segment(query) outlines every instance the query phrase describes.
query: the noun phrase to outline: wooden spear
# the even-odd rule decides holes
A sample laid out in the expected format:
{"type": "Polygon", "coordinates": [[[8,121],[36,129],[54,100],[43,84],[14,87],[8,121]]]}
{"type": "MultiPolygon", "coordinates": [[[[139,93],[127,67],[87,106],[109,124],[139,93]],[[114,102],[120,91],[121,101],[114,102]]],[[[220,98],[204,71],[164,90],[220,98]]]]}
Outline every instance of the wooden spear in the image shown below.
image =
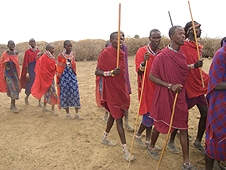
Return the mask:
{"type": "MultiPolygon", "coordinates": [[[[199,51],[198,44],[197,40],[196,31],[193,18],[190,5],[190,3],[188,0],[188,4],[191,17],[192,21],[192,25],[194,33],[196,47],[198,56],[198,60],[200,60],[201,59],[199,51]]],[[[203,89],[205,86],[203,79],[202,72],[202,71],[201,67],[199,67],[201,79],[203,89]]]]}
{"type": "Polygon", "coordinates": [[[117,61],[116,68],[120,67],[119,66],[119,59],[120,55],[119,57],[120,52],[119,54],[120,50],[120,36],[121,32],[120,34],[121,30],[120,32],[121,17],[121,3],[119,3],[118,19],[118,36],[117,51],[117,61]]]}
{"type": "MultiPolygon", "coordinates": [[[[132,155],[134,143],[135,136],[137,129],[138,120],[140,108],[141,103],[143,94],[144,85],[146,74],[146,69],[148,64],[148,60],[146,60],[145,64],[145,68],[144,73],[142,77],[142,83],[140,96],[139,101],[138,112],[137,110],[136,121],[134,130],[133,139],[132,137],[132,142],[130,150],[130,159],[132,156],[132,155]]],[[[130,165],[131,160],[129,160],[129,163],[128,168],[130,165]]]]}
{"type": "Polygon", "coordinates": [[[174,100],[172,111],[171,119],[170,120],[170,124],[167,135],[166,141],[163,149],[162,150],[159,161],[158,160],[158,164],[156,170],[158,170],[160,166],[164,153],[166,147],[168,142],[172,126],[174,114],[175,112],[175,107],[178,95],[178,93],[176,93],[174,100]]]}

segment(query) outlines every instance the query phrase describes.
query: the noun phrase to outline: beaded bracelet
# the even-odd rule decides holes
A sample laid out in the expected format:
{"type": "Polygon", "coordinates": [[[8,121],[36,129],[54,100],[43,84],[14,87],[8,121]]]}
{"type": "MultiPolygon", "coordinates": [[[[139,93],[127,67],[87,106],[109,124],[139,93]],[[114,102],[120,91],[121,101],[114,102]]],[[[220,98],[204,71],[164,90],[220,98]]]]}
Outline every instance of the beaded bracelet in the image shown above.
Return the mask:
{"type": "Polygon", "coordinates": [[[194,69],[194,67],[195,69],[194,64],[192,64],[188,65],[188,67],[189,71],[190,69],[194,69]]]}
{"type": "Polygon", "coordinates": [[[110,70],[112,71],[104,71],[103,74],[105,77],[108,76],[114,76],[114,70],[110,70]]]}
{"type": "Polygon", "coordinates": [[[140,65],[139,69],[141,70],[139,71],[144,71],[145,69],[144,62],[141,62],[140,65]]]}

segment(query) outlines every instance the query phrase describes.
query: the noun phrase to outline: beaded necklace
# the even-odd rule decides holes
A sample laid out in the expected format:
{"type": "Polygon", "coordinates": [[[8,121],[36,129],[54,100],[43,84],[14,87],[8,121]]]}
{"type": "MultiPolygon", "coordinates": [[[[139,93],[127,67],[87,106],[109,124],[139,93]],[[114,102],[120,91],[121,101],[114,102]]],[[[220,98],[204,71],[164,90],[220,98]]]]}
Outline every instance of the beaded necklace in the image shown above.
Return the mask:
{"type": "Polygon", "coordinates": [[[159,50],[158,48],[156,53],[150,48],[150,44],[148,44],[147,47],[147,51],[151,54],[155,56],[158,54],[159,50]]]}
{"type": "Polygon", "coordinates": [[[169,49],[175,51],[173,52],[178,52],[178,51],[173,49],[169,44],[168,47],[169,49]]]}

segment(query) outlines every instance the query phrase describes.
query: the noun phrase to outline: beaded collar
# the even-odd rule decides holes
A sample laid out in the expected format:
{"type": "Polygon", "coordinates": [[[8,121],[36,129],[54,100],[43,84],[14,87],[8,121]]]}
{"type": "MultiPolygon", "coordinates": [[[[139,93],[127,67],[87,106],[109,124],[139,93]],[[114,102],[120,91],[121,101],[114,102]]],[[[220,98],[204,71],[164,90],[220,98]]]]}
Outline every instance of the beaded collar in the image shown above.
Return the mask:
{"type": "Polygon", "coordinates": [[[50,58],[54,59],[54,54],[52,54],[48,51],[46,51],[45,54],[50,58]]]}
{"type": "Polygon", "coordinates": [[[178,52],[178,51],[173,49],[169,44],[168,47],[169,49],[175,51],[173,52],[178,52]]]}
{"type": "MultiPolygon", "coordinates": [[[[185,41],[190,42],[194,44],[196,44],[196,42],[192,40],[191,41],[188,37],[185,41]]],[[[203,48],[203,45],[198,42],[197,42],[199,47],[202,48],[203,48]]]]}
{"type": "Polygon", "coordinates": [[[159,49],[158,48],[156,53],[152,50],[150,46],[152,45],[148,44],[147,47],[147,51],[151,54],[155,56],[159,53],[159,49]]]}
{"type": "Polygon", "coordinates": [[[62,53],[62,54],[66,59],[70,59],[70,60],[74,58],[74,53],[72,52],[69,53],[71,54],[66,54],[66,50],[65,49],[62,53]]]}

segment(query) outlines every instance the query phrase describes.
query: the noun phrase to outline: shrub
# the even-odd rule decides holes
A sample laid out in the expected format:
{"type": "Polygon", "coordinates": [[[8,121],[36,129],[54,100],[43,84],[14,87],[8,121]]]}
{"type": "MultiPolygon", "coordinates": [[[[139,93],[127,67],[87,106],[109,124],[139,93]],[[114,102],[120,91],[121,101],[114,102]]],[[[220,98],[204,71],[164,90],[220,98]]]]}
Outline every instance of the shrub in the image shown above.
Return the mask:
{"type": "MultiPolygon", "coordinates": [[[[71,40],[73,47],[72,51],[74,51],[76,56],[76,61],[95,61],[104,47],[106,42],[105,40],[97,39],[87,39],[85,40],[75,41],[71,40]]],[[[220,40],[222,39],[217,38],[213,39],[205,37],[200,39],[200,43],[204,46],[203,53],[203,57],[213,57],[213,56],[216,51],[220,46],[220,40]]],[[[149,41],[147,37],[145,38],[126,38],[125,41],[125,45],[127,45],[128,49],[128,55],[131,56],[135,55],[138,49],[143,46],[148,45],[149,41]]],[[[24,53],[29,46],[28,47],[28,42],[24,42],[16,44],[16,50],[18,51],[18,55],[20,64],[22,64],[24,55],[24,53]]],[[[51,42],[55,47],[55,56],[57,56],[63,49],[63,42],[65,41],[54,41],[56,42],[51,42]]],[[[168,37],[163,36],[161,41],[160,48],[161,49],[168,45],[170,41],[168,37]]],[[[37,45],[40,51],[45,51],[45,47],[47,43],[47,42],[43,41],[39,41],[38,40],[37,45]]],[[[7,46],[3,44],[0,44],[0,54],[2,54],[6,49],[7,51],[7,46]]]]}

